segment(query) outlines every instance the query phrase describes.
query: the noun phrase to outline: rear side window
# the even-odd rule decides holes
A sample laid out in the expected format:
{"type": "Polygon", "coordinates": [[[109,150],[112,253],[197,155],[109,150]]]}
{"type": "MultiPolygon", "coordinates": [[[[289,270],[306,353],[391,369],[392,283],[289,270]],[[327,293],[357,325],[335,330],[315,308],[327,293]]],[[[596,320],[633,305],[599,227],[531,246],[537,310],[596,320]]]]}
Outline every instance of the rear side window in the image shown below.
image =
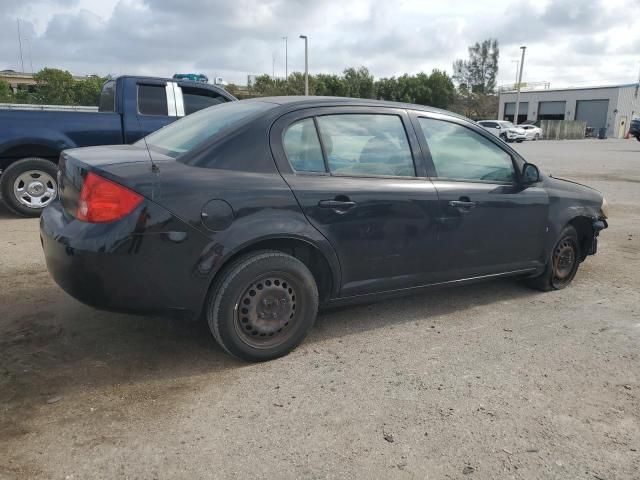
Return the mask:
{"type": "Polygon", "coordinates": [[[411,177],[415,176],[415,171],[412,154],[404,127],[401,118],[395,115],[371,114],[340,114],[323,116],[317,118],[320,133],[327,157],[328,166],[332,174],[355,176],[400,176],[411,177]]]}
{"type": "MultiPolygon", "coordinates": [[[[235,126],[276,106],[275,104],[265,102],[245,100],[247,101],[230,102],[197,112],[172,123],[149,135],[146,139],[148,145],[164,154],[175,158],[204,142],[211,139],[218,134],[235,126]]],[[[145,146],[142,139],[135,144],[145,146]]]]}
{"type": "Polygon", "coordinates": [[[480,125],[487,128],[495,128],[499,125],[495,122],[480,122],[480,125]]]}
{"type": "Polygon", "coordinates": [[[182,87],[183,100],[184,104],[185,115],[191,114],[208,107],[229,101],[227,99],[215,91],[195,88],[182,87]]]}
{"type": "Polygon", "coordinates": [[[168,116],[167,96],[165,86],[161,85],[138,85],[138,109],[139,113],[145,115],[168,116]]]}
{"type": "Polygon", "coordinates": [[[100,99],[99,108],[99,112],[115,112],[115,92],[116,82],[112,80],[107,82],[103,85],[101,94],[100,99]]]}
{"type": "Polygon", "coordinates": [[[438,177],[447,179],[479,181],[492,183],[497,182],[513,182],[516,178],[511,156],[492,142],[468,128],[451,122],[426,118],[419,118],[420,127],[425,136],[438,177]]]}
{"type": "Polygon", "coordinates": [[[295,171],[302,172],[326,172],[322,151],[313,119],[309,118],[294,123],[288,127],[284,134],[283,141],[284,149],[288,160],[291,166],[295,171]]]}

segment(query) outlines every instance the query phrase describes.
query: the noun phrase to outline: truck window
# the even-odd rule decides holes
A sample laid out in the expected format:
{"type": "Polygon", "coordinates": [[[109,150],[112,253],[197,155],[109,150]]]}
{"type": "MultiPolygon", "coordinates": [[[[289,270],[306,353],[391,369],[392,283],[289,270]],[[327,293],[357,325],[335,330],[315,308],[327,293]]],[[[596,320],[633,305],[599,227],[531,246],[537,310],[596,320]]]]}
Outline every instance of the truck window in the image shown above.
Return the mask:
{"type": "Polygon", "coordinates": [[[182,87],[185,116],[214,105],[227,102],[227,99],[215,91],[188,87],[182,87]]]}
{"type": "Polygon", "coordinates": [[[102,88],[99,105],[99,112],[115,112],[115,92],[116,82],[112,80],[105,83],[102,88]]]}
{"type": "Polygon", "coordinates": [[[145,115],[168,116],[167,96],[165,85],[138,85],[138,94],[137,98],[138,104],[138,109],[139,113],[145,115]]]}

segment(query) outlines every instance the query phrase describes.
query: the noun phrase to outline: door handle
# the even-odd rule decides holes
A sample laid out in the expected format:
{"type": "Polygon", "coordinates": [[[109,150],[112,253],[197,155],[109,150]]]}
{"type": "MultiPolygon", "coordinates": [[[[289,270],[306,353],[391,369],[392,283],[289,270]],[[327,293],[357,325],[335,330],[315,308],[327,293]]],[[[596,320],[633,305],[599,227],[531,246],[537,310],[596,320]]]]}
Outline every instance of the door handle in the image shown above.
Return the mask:
{"type": "Polygon", "coordinates": [[[464,210],[468,210],[473,208],[477,206],[477,203],[472,201],[455,200],[453,201],[449,201],[449,206],[459,209],[464,210]]]}
{"type": "Polygon", "coordinates": [[[331,200],[322,200],[318,202],[318,206],[322,208],[328,208],[336,210],[341,210],[343,211],[348,210],[356,206],[356,202],[351,201],[347,200],[337,200],[333,199],[331,200]]]}

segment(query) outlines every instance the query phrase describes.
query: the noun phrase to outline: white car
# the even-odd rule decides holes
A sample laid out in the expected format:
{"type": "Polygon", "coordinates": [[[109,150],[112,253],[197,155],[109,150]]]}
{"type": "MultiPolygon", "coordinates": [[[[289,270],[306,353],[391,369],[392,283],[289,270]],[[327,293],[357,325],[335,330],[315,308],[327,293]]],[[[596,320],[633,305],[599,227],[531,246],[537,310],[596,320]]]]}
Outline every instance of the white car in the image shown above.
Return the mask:
{"type": "Polygon", "coordinates": [[[534,125],[526,124],[528,125],[522,125],[518,126],[525,130],[526,140],[539,140],[543,138],[543,133],[542,129],[534,125]]]}
{"type": "Polygon", "coordinates": [[[481,126],[494,135],[500,138],[506,142],[511,142],[515,141],[519,143],[523,142],[526,138],[525,130],[519,126],[514,126],[510,121],[492,120],[482,120],[477,122],[481,126]]]}

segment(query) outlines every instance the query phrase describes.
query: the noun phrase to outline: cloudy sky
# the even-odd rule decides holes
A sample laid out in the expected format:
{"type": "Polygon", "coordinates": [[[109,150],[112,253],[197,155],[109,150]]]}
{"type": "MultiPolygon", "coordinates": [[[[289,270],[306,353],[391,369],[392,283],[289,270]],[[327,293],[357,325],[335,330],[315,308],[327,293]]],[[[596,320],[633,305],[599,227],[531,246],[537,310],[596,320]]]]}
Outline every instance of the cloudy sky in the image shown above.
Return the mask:
{"type": "Polygon", "coordinates": [[[275,59],[275,75],[284,75],[284,36],[288,37],[289,71],[304,69],[303,42],[298,37],[301,33],[309,36],[310,72],[340,73],[346,66],[366,65],[376,77],[443,69],[450,73],[453,59],[466,57],[468,44],[489,37],[496,37],[501,44],[499,84],[513,83],[520,45],[528,45],[523,79],[530,82],[547,81],[554,87],[635,82],[640,65],[640,0],[517,0],[467,0],[445,1],[411,0],[0,0],[0,69],[20,69],[16,18],[21,18],[25,71],[46,66],[64,68],[76,74],[141,74],[169,76],[177,72],[203,72],[211,78],[216,75],[230,82],[245,83],[248,74],[271,73],[275,59]]]}

